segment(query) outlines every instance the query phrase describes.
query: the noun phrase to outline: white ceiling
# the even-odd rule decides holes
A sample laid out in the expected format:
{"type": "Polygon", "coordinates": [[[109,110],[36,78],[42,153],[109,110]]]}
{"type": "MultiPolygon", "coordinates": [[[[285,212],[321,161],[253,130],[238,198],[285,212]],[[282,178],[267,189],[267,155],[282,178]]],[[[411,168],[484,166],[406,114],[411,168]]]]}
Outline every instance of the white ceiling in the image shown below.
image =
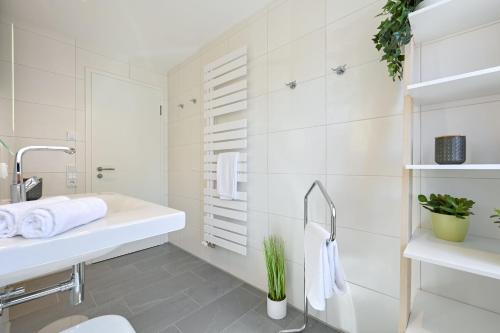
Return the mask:
{"type": "Polygon", "coordinates": [[[2,19],[29,25],[50,31],[54,31],[75,39],[82,45],[90,46],[103,52],[129,61],[133,64],[151,67],[159,71],[164,72],[195,52],[203,45],[233,25],[265,6],[270,0],[0,0],[0,14],[2,19]]]}

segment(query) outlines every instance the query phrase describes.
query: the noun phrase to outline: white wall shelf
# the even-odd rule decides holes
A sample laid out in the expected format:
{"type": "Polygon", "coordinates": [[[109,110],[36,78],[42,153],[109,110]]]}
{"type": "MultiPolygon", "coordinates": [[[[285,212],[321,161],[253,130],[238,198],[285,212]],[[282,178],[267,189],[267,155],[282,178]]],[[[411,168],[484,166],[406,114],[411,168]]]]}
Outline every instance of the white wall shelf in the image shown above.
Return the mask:
{"type": "Polygon", "coordinates": [[[469,333],[473,332],[490,333],[498,333],[500,325],[500,315],[443,297],[420,290],[416,294],[408,327],[407,326],[406,333],[469,333]]]}
{"type": "Polygon", "coordinates": [[[491,95],[500,94],[500,66],[490,68],[462,74],[414,84],[408,86],[408,93],[413,99],[414,103],[425,105],[436,104],[458,100],[482,97],[491,95]]]}
{"type": "Polygon", "coordinates": [[[413,170],[500,170],[500,164],[469,164],[451,165],[447,165],[429,164],[427,165],[406,165],[406,169],[413,170]]]}
{"type": "Polygon", "coordinates": [[[408,258],[471,273],[496,279],[500,279],[500,240],[474,236],[469,235],[463,243],[445,241],[439,239],[434,236],[431,230],[421,229],[414,233],[404,252],[404,256],[408,258]]]}
{"type": "Polygon", "coordinates": [[[444,37],[452,34],[457,33],[498,20],[500,20],[500,6],[498,6],[498,0],[442,0],[433,4],[426,6],[424,1],[424,7],[408,15],[411,24],[415,42],[419,43],[423,43],[444,37]]]}

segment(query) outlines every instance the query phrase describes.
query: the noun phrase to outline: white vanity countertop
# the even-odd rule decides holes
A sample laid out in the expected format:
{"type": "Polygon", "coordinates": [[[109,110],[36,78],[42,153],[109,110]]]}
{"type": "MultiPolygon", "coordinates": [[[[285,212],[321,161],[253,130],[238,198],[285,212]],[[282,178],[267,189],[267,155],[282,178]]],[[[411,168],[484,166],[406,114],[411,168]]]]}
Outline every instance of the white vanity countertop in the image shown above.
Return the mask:
{"type": "Polygon", "coordinates": [[[94,196],[104,199],[108,206],[108,212],[105,217],[52,238],[44,239],[25,239],[19,236],[4,239],[0,239],[0,287],[20,281],[68,268],[74,264],[99,257],[124,244],[160,235],[185,228],[185,213],[171,208],[115,193],[107,193],[89,194],[69,196],[73,198],[79,197],[94,196]]]}

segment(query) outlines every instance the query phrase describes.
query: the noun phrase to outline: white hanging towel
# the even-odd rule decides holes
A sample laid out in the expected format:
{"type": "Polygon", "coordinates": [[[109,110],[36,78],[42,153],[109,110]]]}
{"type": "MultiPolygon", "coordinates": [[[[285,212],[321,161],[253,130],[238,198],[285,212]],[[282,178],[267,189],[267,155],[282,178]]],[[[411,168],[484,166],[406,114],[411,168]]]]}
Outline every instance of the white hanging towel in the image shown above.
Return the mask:
{"type": "Polygon", "coordinates": [[[36,208],[41,207],[59,202],[71,200],[67,197],[63,196],[56,196],[48,198],[39,200],[29,201],[17,203],[12,204],[0,205],[0,238],[12,237],[19,234],[19,225],[23,216],[31,210],[36,208]]]}
{"type": "Polygon", "coordinates": [[[326,300],[336,294],[343,294],[346,290],[345,276],[339,259],[336,241],[329,242],[330,233],[319,225],[311,222],[306,225],[304,238],[306,294],[310,304],[315,310],[324,311],[326,306],[326,300]]]}
{"type": "Polygon", "coordinates": [[[88,197],[61,202],[46,206],[34,209],[24,216],[20,224],[20,234],[26,238],[47,238],[52,237],[76,227],[89,223],[105,216],[107,212],[107,205],[102,199],[94,197],[88,197]]]}
{"type": "Polygon", "coordinates": [[[219,153],[217,156],[217,190],[220,199],[225,200],[233,200],[237,198],[237,186],[238,166],[239,152],[228,152],[226,153],[219,153]]]}

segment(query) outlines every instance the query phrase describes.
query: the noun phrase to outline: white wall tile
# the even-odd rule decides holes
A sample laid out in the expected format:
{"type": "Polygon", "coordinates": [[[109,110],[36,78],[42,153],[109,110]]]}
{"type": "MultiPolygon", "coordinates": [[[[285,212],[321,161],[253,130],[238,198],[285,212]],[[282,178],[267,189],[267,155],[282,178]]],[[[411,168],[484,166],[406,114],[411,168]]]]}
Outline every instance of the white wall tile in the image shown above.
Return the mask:
{"type": "Polygon", "coordinates": [[[175,172],[171,171],[169,176],[168,193],[175,193],[175,195],[194,199],[201,200],[202,196],[202,178],[203,176],[201,172],[187,171],[175,172]]]}
{"type": "MultiPolygon", "coordinates": [[[[66,173],[58,172],[60,173],[52,172],[46,172],[42,173],[38,172],[35,173],[31,172],[26,172],[23,176],[28,177],[37,176],[43,178],[43,195],[46,196],[64,195],[76,193],[76,188],[68,187],[66,185],[66,173]]],[[[77,173],[77,181],[79,184],[84,183],[84,177],[82,173],[77,173]]]]}
{"type": "Polygon", "coordinates": [[[13,134],[12,117],[12,103],[10,99],[6,99],[0,98],[0,135],[3,136],[12,136],[13,134]]]}
{"type": "Polygon", "coordinates": [[[372,39],[381,20],[381,17],[376,17],[380,12],[383,3],[379,1],[353,14],[331,24],[327,28],[327,62],[328,70],[337,66],[347,64],[348,67],[352,67],[378,59],[381,55],[376,49],[372,39]]]}
{"type": "Polygon", "coordinates": [[[248,172],[255,173],[266,173],[268,170],[268,135],[266,134],[261,135],[249,136],[247,139],[248,144],[247,148],[248,160],[248,172]]]}
{"type": "Polygon", "coordinates": [[[327,126],[327,174],[354,175],[378,175],[397,176],[401,174],[402,134],[401,124],[402,120],[402,116],[392,116],[394,117],[381,118],[333,125],[327,126]]]}
{"type": "Polygon", "coordinates": [[[500,138],[497,127],[490,124],[495,124],[500,122],[500,101],[495,102],[462,106],[421,113],[421,153],[423,163],[434,163],[434,138],[439,136],[448,135],[465,135],[467,142],[467,163],[496,163],[500,162],[500,152],[498,148],[500,144],[500,138]]]}
{"type": "MultiPolygon", "coordinates": [[[[271,174],[269,177],[269,212],[273,214],[299,219],[303,219],[304,215],[304,196],[314,181],[318,180],[325,184],[326,182],[325,176],[321,175],[307,175],[285,174],[271,174]]],[[[326,217],[326,205],[323,198],[319,192],[316,191],[310,195],[309,204],[309,219],[315,221],[325,221],[326,217]]]]}
{"type": "Polygon", "coordinates": [[[399,238],[388,237],[341,227],[337,227],[337,241],[339,245],[340,259],[345,270],[346,276],[348,281],[360,286],[379,291],[387,295],[397,298],[399,297],[399,238]]]}
{"type": "Polygon", "coordinates": [[[281,237],[285,243],[285,255],[287,260],[292,261],[298,264],[302,265],[304,261],[304,247],[300,246],[304,241],[304,223],[303,219],[297,219],[273,214],[269,214],[269,234],[275,235],[281,237]]]}
{"type": "Polygon", "coordinates": [[[71,76],[75,76],[75,46],[67,43],[26,30],[17,28],[15,30],[15,63],[52,72],[71,76]]]}
{"type": "Polygon", "coordinates": [[[498,36],[500,33],[500,22],[486,27],[462,34],[457,35],[438,42],[425,45],[421,48],[421,68],[422,81],[430,80],[447,76],[459,74],[495,66],[499,66],[500,52],[500,43],[498,43],[498,36]]]}
{"type": "Polygon", "coordinates": [[[189,59],[187,63],[180,68],[179,75],[179,85],[180,93],[185,92],[193,87],[201,85],[202,73],[201,63],[200,57],[196,57],[193,59],[189,59]]]}
{"type": "Polygon", "coordinates": [[[127,63],[119,62],[102,55],[77,47],[76,50],[76,76],[81,79],[83,79],[85,75],[85,69],[88,68],[100,70],[106,72],[124,77],[129,77],[129,66],[127,63]]]}
{"type": "Polygon", "coordinates": [[[263,240],[269,235],[268,230],[269,222],[269,218],[267,213],[252,211],[248,212],[247,230],[248,234],[247,233],[248,246],[260,251],[263,251],[263,240]]]}
{"type": "Polygon", "coordinates": [[[325,75],[325,30],[320,30],[309,34],[286,45],[274,50],[269,53],[269,90],[273,91],[284,88],[286,83],[294,80],[299,83],[325,75]]]}
{"type": "MultiPolygon", "coordinates": [[[[355,12],[363,8],[368,6],[372,3],[381,2],[378,0],[351,0],[347,1],[343,0],[327,0],[327,23],[330,23],[355,12]]],[[[380,13],[382,10],[383,3],[380,6],[380,13]]]]}
{"type": "Polygon", "coordinates": [[[247,50],[248,58],[251,60],[264,55],[267,51],[267,15],[263,14],[258,14],[258,17],[252,18],[248,24],[228,39],[228,49],[234,50],[245,45],[249,48],[247,50]]]}
{"type": "Polygon", "coordinates": [[[327,305],[327,321],[333,326],[350,332],[365,333],[383,332],[386,333],[394,333],[398,332],[399,307],[399,300],[353,284],[349,284],[350,293],[341,297],[335,297],[330,300],[327,305]]]}
{"type": "Polygon", "coordinates": [[[334,201],[338,215],[342,218],[338,218],[337,225],[349,228],[380,234],[396,237],[399,237],[400,230],[401,210],[401,177],[363,176],[327,176],[327,185],[328,191],[334,201]],[[390,203],[392,209],[387,209],[387,203],[390,203]]]}
{"type": "Polygon", "coordinates": [[[349,68],[345,74],[339,76],[334,74],[329,75],[327,81],[327,123],[336,123],[401,114],[403,109],[404,91],[403,83],[393,81],[387,74],[386,64],[376,61],[354,68],[349,68]],[[364,96],[359,99],[358,96],[364,96]]]}
{"type": "Polygon", "coordinates": [[[308,33],[318,29],[325,25],[325,0],[289,0],[269,9],[269,41],[268,43],[270,51],[308,33]]]}
{"type": "Polygon", "coordinates": [[[268,212],[268,193],[267,189],[269,180],[267,174],[257,173],[248,173],[248,182],[246,183],[239,184],[239,191],[243,191],[247,192],[247,197],[248,209],[253,211],[264,212],[268,212]]]}
{"type": "Polygon", "coordinates": [[[75,113],[74,109],[63,108],[20,101],[16,101],[15,106],[15,135],[21,137],[51,139],[66,140],[68,132],[75,132],[75,113]]]}
{"type": "Polygon", "coordinates": [[[498,301],[500,294],[500,281],[498,280],[449,269],[448,268],[422,263],[422,289],[440,295],[458,300],[464,303],[476,306],[485,309],[490,309],[500,314],[500,305],[498,301]]]}
{"type": "Polygon", "coordinates": [[[1,61],[0,59],[0,98],[5,98],[10,99],[11,97],[12,92],[11,73],[11,63],[6,61],[1,61]]]}
{"type": "Polygon", "coordinates": [[[248,66],[248,74],[247,78],[248,82],[248,90],[247,88],[248,97],[251,98],[263,95],[263,94],[267,93],[268,88],[267,86],[268,72],[267,55],[265,55],[260,57],[253,60],[249,61],[248,66]]]}
{"type": "Polygon", "coordinates": [[[274,173],[293,173],[320,174],[325,172],[325,162],[326,156],[325,152],[326,136],[326,127],[314,127],[282,132],[278,132],[269,134],[269,172],[274,173]]]}
{"type": "Polygon", "coordinates": [[[0,61],[12,62],[11,61],[11,25],[3,22],[0,22],[0,61]]]}
{"type": "Polygon", "coordinates": [[[15,87],[16,99],[31,102],[68,108],[75,108],[75,78],[64,75],[56,74],[19,65],[15,65],[15,87]]]}
{"type": "Polygon", "coordinates": [[[324,125],[326,116],[325,111],[325,78],[319,78],[298,85],[297,88],[292,90],[287,88],[276,91],[269,94],[269,132],[279,131],[324,125]]]}

